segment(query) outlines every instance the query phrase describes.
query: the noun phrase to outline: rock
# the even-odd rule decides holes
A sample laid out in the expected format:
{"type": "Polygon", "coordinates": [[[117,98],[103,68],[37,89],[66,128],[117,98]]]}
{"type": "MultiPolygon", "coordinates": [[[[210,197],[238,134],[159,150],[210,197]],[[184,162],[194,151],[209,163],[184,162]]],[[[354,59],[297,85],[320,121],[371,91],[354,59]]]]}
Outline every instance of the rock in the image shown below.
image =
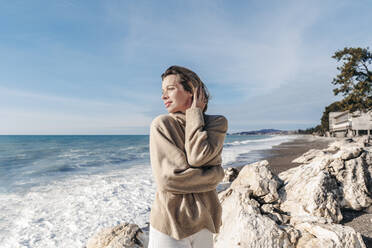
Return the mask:
{"type": "Polygon", "coordinates": [[[290,178],[293,179],[284,181],[285,186],[280,189],[281,202],[280,209],[285,212],[289,213],[291,217],[291,223],[303,222],[304,220],[333,223],[337,223],[342,220],[342,216],[338,199],[339,190],[335,179],[331,177],[329,173],[325,171],[321,171],[316,174],[307,173],[304,169],[303,175],[297,178],[290,178]]]}
{"type": "Polygon", "coordinates": [[[274,213],[274,207],[270,204],[263,204],[261,207],[262,212],[267,213],[274,213]]]}
{"type": "Polygon", "coordinates": [[[296,229],[301,230],[301,236],[298,240],[296,248],[328,247],[331,248],[356,248],[354,247],[362,248],[366,247],[362,239],[361,234],[356,232],[353,228],[336,224],[330,224],[308,223],[303,223],[296,225],[296,229]]]}
{"type": "MultiPolygon", "coordinates": [[[[221,194],[221,204],[223,209],[222,216],[222,225],[220,229],[220,233],[214,236],[214,248],[239,247],[243,247],[247,248],[252,247],[260,247],[264,248],[269,247],[294,247],[290,240],[290,236],[278,225],[270,218],[260,213],[259,203],[253,199],[253,192],[250,188],[239,187],[237,188],[231,189],[221,194]]],[[[240,174],[236,181],[242,175],[240,174]]]]}
{"type": "Polygon", "coordinates": [[[302,165],[283,172],[279,174],[279,178],[283,180],[284,186],[279,191],[282,202],[280,206],[281,210],[290,214],[292,218],[290,222],[304,221],[305,219],[309,221],[334,222],[337,223],[342,220],[342,215],[340,210],[339,201],[340,190],[338,188],[337,182],[326,169],[331,162],[331,155],[325,155],[322,157],[315,157],[311,163],[302,165]]]}
{"type": "Polygon", "coordinates": [[[372,150],[370,147],[366,152],[365,160],[367,165],[368,165],[367,170],[367,179],[369,174],[369,180],[367,180],[367,185],[368,191],[369,192],[372,194],[372,178],[371,180],[372,174],[372,150]]]}
{"type": "Polygon", "coordinates": [[[223,209],[222,214],[222,224],[219,234],[215,235],[214,240],[214,247],[283,247],[295,247],[291,242],[291,238],[281,226],[275,222],[283,222],[283,218],[279,213],[275,212],[273,205],[268,203],[280,200],[277,189],[281,183],[277,177],[273,175],[268,167],[268,162],[265,160],[259,162],[247,165],[241,170],[238,176],[231,185],[230,188],[220,193],[219,198],[223,209]]]}
{"type": "Polygon", "coordinates": [[[277,211],[273,206],[272,204],[263,204],[261,207],[261,213],[267,216],[273,220],[278,224],[282,224],[285,223],[283,218],[281,214],[277,212],[277,211]]]}
{"type": "Polygon", "coordinates": [[[333,160],[326,169],[336,178],[339,188],[342,192],[342,200],[340,203],[342,208],[347,208],[357,210],[361,210],[371,205],[372,201],[371,195],[372,191],[372,156],[369,148],[363,148],[361,142],[348,143],[350,144],[343,143],[338,152],[332,156],[333,160]]]}
{"type": "Polygon", "coordinates": [[[293,183],[290,184],[294,184],[301,181],[303,177],[304,178],[310,178],[314,176],[315,176],[322,171],[324,171],[333,160],[331,155],[323,155],[325,156],[315,157],[311,162],[311,163],[299,165],[299,166],[289,169],[280,173],[278,176],[283,182],[284,185],[288,183],[289,181],[293,183]]]}
{"type": "Polygon", "coordinates": [[[223,180],[223,182],[230,182],[234,181],[237,177],[239,173],[238,169],[230,167],[228,167],[225,171],[225,176],[223,180]]]}
{"type": "Polygon", "coordinates": [[[297,241],[301,235],[300,231],[294,228],[292,227],[294,226],[287,225],[283,225],[281,226],[283,230],[285,230],[289,237],[290,241],[292,244],[296,244],[297,241]]]}
{"type": "Polygon", "coordinates": [[[327,153],[321,150],[315,149],[310,149],[310,150],[299,157],[293,160],[292,163],[299,163],[303,164],[305,163],[309,163],[316,157],[322,156],[326,154],[327,153]]]}
{"type": "Polygon", "coordinates": [[[361,210],[364,208],[369,207],[372,203],[371,195],[372,191],[368,191],[371,189],[368,189],[369,185],[368,185],[371,181],[371,175],[366,173],[368,170],[368,166],[362,156],[351,160],[345,161],[345,167],[344,178],[339,177],[342,184],[343,194],[344,201],[342,203],[342,207],[348,208],[356,210],[361,210]]]}
{"type": "Polygon", "coordinates": [[[136,224],[123,223],[119,225],[112,228],[108,228],[104,229],[97,234],[90,238],[87,243],[86,248],[124,248],[122,247],[129,248],[138,248],[147,247],[148,242],[148,238],[136,224]]]}
{"type": "Polygon", "coordinates": [[[371,143],[371,136],[369,135],[365,135],[363,136],[355,137],[355,139],[354,137],[355,141],[361,144],[362,144],[363,147],[369,147],[371,143]]]}
{"type": "Polygon", "coordinates": [[[268,162],[265,160],[244,166],[240,172],[238,177],[234,180],[230,187],[231,188],[237,188],[242,187],[251,189],[253,196],[257,198],[260,202],[265,203],[271,203],[279,200],[279,196],[277,190],[281,183],[279,179],[273,174],[268,166],[268,162]]]}
{"type": "MultiPolygon", "coordinates": [[[[323,155],[313,150],[311,154],[318,154],[318,156],[313,158],[310,163],[300,165],[300,166],[286,171],[279,174],[279,178],[283,180],[285,187],[280,190],[282,202],[289,200],[288,202],[282,204],[282,211],[292,211],[292,216],[297,216],[306,213],[304,217],[309,218],[310,216],[325,217],[322,221],[328,222],[331,220],[337,224],[340,217],[338,208],[348,208],[356,210],[360,210],[366,208],[372,204],[371,194],[372,192],[372,162],[371,153],[367,148],[363,148],[361,143],[353,141],[351,142],[343,140],[332,143],[332,149],[339,151],[334,154],[324,153],[323,155]],[[309,187],[310,179],[315,182],[313,178],[318,177],[320,172],[329,177],[327,185],[333,185],[333,188],[316,191],[317,186],[313,185],[309,187]],[[319,206],[319,211],[309,212],[309,209],[317,210],[313,203],[326,206],[327,210],[319,206]],[[324,196],[331,196],[327,200],[323,197],[327,203],[319,201],[318,196],[322,195],[322,191],[324,196]],[[312,203],[309,202],[308,195],[315,196],[314,191],[320,194],[314,198],[312,203]],[[337,204],[334,201],[338,202],[339,207],[335,208],[337,204]],[[296,202],[302,203],[297,206],[296,202]],[[306,197],[301,199],[301,195],[306,197]],[[313,205],[310,208],[308,204],[313,205]]],[[[318,186],[323,184],[319,181],[318,186]]]]}
{"type": "Polygon", "coordinates": [[[326,150],[311,150],[292,162],[301,162],[301,165],[283,172],[276,176],[270,170],[266,160],[247,165],[241,170],[238,176],[231,184],[229,188],[219,194],[222,207],[222,224],[219,235],[215,235],[215,247],[356,247],[365,247],[361,235],[352,228],[336,224],[342,220],[341,208],[350,208],[356,210],[372,211],[372,178],[372,147],[366,147],[357,139],[344,139],[333,142],[326,150]]]}
{"type": "Polygon", "coordinates": [[[329,151],[329,153],[333,153],[337,152],[340,148],[337,146],[335,146],[331,144],[328,146],[329,147],[323,150],[324,151],[328,153],[329,151]]]}
{"type": "MultiPolygon", "coordinates": [[[[365,210],[366,213],[372,214],[372,205],[367,208],[365,210]]],[[[372,223],[372,218],[371,221],[372,223]]]]}
{"type": "Polygon", "coordinates": [[[340,150],[340,154],[336,154],[335,157],[339,157],[343,160],[348,160],[356,158],[360,156],[363,151],[362,147],[354,146],[350,147],[346,147],[340,150]]]}

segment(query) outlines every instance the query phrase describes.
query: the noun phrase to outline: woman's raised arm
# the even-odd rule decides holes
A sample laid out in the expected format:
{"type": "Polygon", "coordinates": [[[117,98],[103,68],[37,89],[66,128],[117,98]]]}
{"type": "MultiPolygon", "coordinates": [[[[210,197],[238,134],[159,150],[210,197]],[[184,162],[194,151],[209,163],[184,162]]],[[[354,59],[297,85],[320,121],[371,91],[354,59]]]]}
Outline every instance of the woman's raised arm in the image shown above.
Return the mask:
{"type": "Polygon", "coordinates": [[[214,190],[224,177],[224,169],[220,166],[216,166],[196,168],[191,168],[187,161],[185,152],[176,145],[172,137],[175,133],[172,134],[172,121],[164,117],[162,118],[157,118],[152,122],[150,132],[150,155],[151,163],[156,182],[161,191],[162,190],[178,194],[205,192],[214,190]]]}
{"type": "Polygon", "coordinates": [[[213,159],[222,152],[223,145],[227,130],[228,126],[227,120],[224,116],[220,116],[216,117],[214,121],[205,126],[205,124],[202,110],[198,107],[192,107],[186,110],[185,144],[186,155],[188,162],[191,166],[198,167],[202,166],[206,164],[213,159]]]}

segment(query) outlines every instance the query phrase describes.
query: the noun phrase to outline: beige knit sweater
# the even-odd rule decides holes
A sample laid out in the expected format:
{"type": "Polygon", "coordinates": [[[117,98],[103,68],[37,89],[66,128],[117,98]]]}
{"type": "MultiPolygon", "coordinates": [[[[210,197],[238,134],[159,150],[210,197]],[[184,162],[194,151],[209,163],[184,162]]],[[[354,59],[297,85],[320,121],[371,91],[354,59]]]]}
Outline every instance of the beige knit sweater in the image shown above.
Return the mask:
{"type": "Polygon", "coordinates": [[[186,110],[186,114],[178,113],[165,114],[157,117],[152,121],[150,131],[150,156],[152,171],[157,187],[156,197],[152,205],[150,216],[150,225],[159,231],[179,240],[191,235],[205,228],[214,233],[218,233],[221,225],[221,218],[222,210],[216,190],[217,185],[224,178],[224,171],[221,165],[221,154],[227,129],[227,119],[220,115],[204,115],[200,108],[194,107],[186,110]]]}

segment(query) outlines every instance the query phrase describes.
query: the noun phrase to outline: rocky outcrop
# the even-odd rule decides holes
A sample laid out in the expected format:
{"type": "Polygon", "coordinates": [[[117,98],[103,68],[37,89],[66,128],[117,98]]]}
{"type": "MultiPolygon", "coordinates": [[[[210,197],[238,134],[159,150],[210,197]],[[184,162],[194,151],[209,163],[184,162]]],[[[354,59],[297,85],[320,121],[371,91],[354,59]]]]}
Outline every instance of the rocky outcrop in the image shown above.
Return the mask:
{"type": "Polygon", "coordinates": [[[303,164],[311,162],[314,158],[322,156],[330,152],[321,150],[314,149],[310,149],[309,151],[305,153],[301,156],[293,160],[292,163],[299,163],[303,164]]]}
{"type": "Polygon", "coordinates": [[[231,189],[242,188],[247,188],[251,190],[253,194],[259,202],[271,203],[277,201],[279,197],[277,190],[281,184],[279,180],[271,171],[268,166],[269,165],[267,161],[263,160],[250,165],[245,167],[241,170],[237,179],[233,181],[232,185],[230,187],[231,189]]]}
{"type": "Polygon", "coordinates": [[[284,181],[284,187],[280,188],[281,204],[280,208],[284,211],[289,213],[292,222],[315,221],[325,223],[338,223],[342,220],[341,207],[340,202],[343,198],[340,198],[342,190],[340,189],[337,181],[326,169],[331,162],[330,155],[325,155],[322,157],[316,157],[309,163],[286,171],[279,174],[279,178],[284,181]]]}
{"type": "Polygon", "coordinates": [[[122,247],[129,248],[140,248],[147,247],[148,241],[146,235],[144,235],[141,229],[135,224],[124,223],[112,228],[107,228],[102,230],[91,238],[87,243],[86,248],[124,248],[122,247]]]}
{"type": "Polygon", "coordinates": [[[237,178],[228,189],[219,194],[220,201],[223,209],[222,214],[222,220],[223,224],[220,231],[220,234],[215,236],[215,247],[274,247],[294,247],[291,243],[291,235],[286,232],[285,229],[277,224],[283,221],[283,217],[276,211],[275,204],[280,199],[277,190],[281,182],[271,172],[266,161],[261,161],[244,167],[237,178]]]}
{"type": "MultiPolygon", "coordinates": [[[[283,203],[283,208],[290,211],[289,206],[292,202],[296,202],[303,206],[307,213],[318,216],[322,215],[327,218],[332,218],[333,222],[337,223],[341,220],[339,216],[327,216],[327,212],[337,213],[339,208],[346,208],[356,210],[360,210],[369,207],[372,203],[372,181],[371,177],[372,173],[372,147],[365,147],[362,142],[355,142],[348,140],[334,142],[327,151],[323,151],[325,155],[315,157],[304,164],[286,171],[279,174],[279,178],[285,181],[286,186],[280,190],[287,203],[283,203]],[[326,209],[322,208],[314,212],[308,201],[309,194],[313,197],[314,201],[325,203],[326,209]],[[317,191],[313,188],[315,178],[322,179],[319,183],[319,187],[318,196],[310,193],[317,191]],[[328,153],[329,150],[338,151],[334,153],[328,153]],[[320,212],[325,214],[315,214],[320,212]],[[300,198],[305,196],[306,199],[300,198]]],[[[304,160],[310,156],[305,154],[295,160],[304,160]]],[[[304,215],[301,210],[292,212],[304,215]]],[[[313,153],[321,154],[319,152],[311,151],[313,153]]]]}
{"type": "Polygon", "coordinates": [[[270,171],[267,160],[244,166],[229,188],[219,194],[223,210],[221,233],[215,236],[215,247],[365,247],[361,235],[351,228],[339,224],[343,217],[340,209],[351,209],[358,210],[372,208],[372,179],[372,148],[359,140],[344,139],[334,142],[326,150],[311,150],[293,161],[302,164],[297,167],[281,173],[277,176],[270,171]]]}
{"type": "Polygon", "coordinates": [[[353,228],[336,224],[307,223],[303,223],[296,226],[297,229],[301,231],[301,236],[298,241],[296,248],[302,248],[325,247],[338,247],[343,248],[350,247],[365,247],[361,235],[354,230],[353,228]]]}

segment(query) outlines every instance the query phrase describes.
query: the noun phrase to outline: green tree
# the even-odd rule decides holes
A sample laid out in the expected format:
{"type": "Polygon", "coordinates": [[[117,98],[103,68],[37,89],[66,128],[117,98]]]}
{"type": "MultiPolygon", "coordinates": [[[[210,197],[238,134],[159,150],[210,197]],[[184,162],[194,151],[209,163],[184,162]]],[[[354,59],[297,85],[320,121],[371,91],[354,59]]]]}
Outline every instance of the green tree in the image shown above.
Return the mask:
{"type": "Polygon", "coordinates": [[[346,108],[345,110],[355,111],[356,110],[367,110],[372,109],[372,73],[369,67],[372,62],[372,54],[369,50],[369,47],[365,48],[350,48],[346,47],[342,50],[336,51],[332,58],[336,59],[338,62],[342,61],[342,66],[336,68],[341,72],[333,79],[332,84],[340,86],[334,89],[333,91],[335,95],[342,93],[345,97],[341,102],[346,108]]]}
{"type": "Polygon", "coordinates": [[[337,102],[335,102],[331,104],[326,107],[321,118],[321,126],[320,128],[322,133],[324,133],[327,131],[329,131],[329,113],[332,112],[341,112],[347,110],[347,108],[343,102],[335,101],[337,102]]]}

